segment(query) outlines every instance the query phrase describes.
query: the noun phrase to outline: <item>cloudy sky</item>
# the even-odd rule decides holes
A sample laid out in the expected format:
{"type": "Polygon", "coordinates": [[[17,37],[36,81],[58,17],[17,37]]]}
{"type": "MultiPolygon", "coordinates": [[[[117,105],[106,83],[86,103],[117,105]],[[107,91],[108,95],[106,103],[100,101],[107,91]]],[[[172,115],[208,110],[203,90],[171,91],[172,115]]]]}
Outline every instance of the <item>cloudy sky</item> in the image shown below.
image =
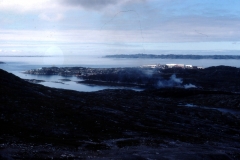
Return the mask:
{"type": "Polygon", "coordinates": [[[42,55],[60,51],[65,54],[110,54],[133,53],[161,53],[161,50],[211,50],[215,51],[228,50],[240,50],[240,0],[33,0],[0,0],[0,55],[13,54],[27,54],[42,55]]]}

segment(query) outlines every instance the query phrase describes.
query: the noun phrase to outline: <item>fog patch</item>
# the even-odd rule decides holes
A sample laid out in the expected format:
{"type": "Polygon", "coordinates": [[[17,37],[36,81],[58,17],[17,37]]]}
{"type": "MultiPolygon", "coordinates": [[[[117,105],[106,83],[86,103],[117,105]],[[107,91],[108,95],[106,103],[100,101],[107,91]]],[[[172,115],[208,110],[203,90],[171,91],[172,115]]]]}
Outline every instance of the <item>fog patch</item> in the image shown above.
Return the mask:
{"type": "Polygon", "coordinates": [[[147,69],[149,70],[144,70],[142,71],[145,76],[149,78],[153,76],[154,72],[154,70],[152,69],[147,69]]]}
{"type": "Polygon", "coordinates": [[[181,78],[177,78],[175,74],[173,74],[170,78],[169,80],[159,80],[157,84],[158,89],[159,88],[172,87],[181,87],[182,85],[182,79],[181,78]]]}
{"type": "Polygon", "coordinates": [[[188,89],[191,88],[197,88],[197,86],[190,83],[191,84],[187,84],[183,85],[183,80],[181,78],[177,78],[176,75],[177,74],[173,74],[169,79],[170,80],[159,80],[157,83],[157,88],[161,88],[172,87],[176,87],[188,89]]]}
{"type": "Polygon", "coordinates": [[[193,88],[197,88],[195,85],[191,84],[185,84],[184,87],[186,89],[193,88]]]}
{"type": "Polygon", "coordinates": [[[62,49],[56,46],[52,46],[48,48],[45,52],[43,60],[43,64],[46,65],[63,65],[64,61],[64,55],[62,50],[60,50],[62,49]]]}
{"type": "Polygon", "coordinates": [[[181,78],[177,78],[175,74],[173,74],[170,78],[170,80],[176,83],[181,84],[182,83],[182,79],[181,78]]]}

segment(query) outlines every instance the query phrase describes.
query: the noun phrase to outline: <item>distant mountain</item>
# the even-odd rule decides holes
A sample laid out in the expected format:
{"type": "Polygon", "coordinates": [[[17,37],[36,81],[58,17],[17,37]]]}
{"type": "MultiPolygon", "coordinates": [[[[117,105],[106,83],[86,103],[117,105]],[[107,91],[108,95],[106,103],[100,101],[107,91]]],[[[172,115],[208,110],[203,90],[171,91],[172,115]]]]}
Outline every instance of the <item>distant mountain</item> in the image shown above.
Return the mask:
{"type": "MultiPolygon", "coordinates": [[[[240,143],[239,139],[240,127],[240,117],[238,114],[240,106],[240,95],[236,93],[219,91],[211,91],[199,89],[167,88],[148,90],[140,92],[128,90],[106,90],[88,93],[45,87],[41,85],[29,83],[15,76],[0,69],[0,159],[46,159],[50,158],[59,159],[85,159],[94,156],[93,158],[118,159],[162,159],[167,156],[183,159],[189,158],[190,155],[192,159],[217,159],[220,157],[223,159],[240,159],[239,151],[240,143]]],[[[221,74],[220,71],[214,75],[221,74]]],[[[216,71],[216,67],[211,69],[216,71]]]]}
{"type": "Polygon", "coordinates": [[[117,54],[115,55],[107,55],[103,57],[108,58],[151,58],[168,59],[240,59],[240,55],[194,55],[190,54],[186,55],[174,54],[163,54],[159,55],[151,54],[117,54]]]}

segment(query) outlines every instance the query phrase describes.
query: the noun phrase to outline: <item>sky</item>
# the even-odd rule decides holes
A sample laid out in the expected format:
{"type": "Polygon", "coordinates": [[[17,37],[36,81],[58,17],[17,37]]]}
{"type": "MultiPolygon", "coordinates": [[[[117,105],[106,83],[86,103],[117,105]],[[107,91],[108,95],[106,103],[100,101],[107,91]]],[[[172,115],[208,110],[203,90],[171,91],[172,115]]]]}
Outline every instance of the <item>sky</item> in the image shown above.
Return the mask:
{"type": "Polygon", "coordinates": [[[225,51],[240,50],[240,0],[36,0],[32,1],[28,0],[0,0],[0,55],[62,55],[81,54],[86,55],[97,54],[101,55],[108,54],[124,54],[149,53],[160,54],[165,50],[175,50],[190,51],[194,50],[201,51],[225,51]]]}

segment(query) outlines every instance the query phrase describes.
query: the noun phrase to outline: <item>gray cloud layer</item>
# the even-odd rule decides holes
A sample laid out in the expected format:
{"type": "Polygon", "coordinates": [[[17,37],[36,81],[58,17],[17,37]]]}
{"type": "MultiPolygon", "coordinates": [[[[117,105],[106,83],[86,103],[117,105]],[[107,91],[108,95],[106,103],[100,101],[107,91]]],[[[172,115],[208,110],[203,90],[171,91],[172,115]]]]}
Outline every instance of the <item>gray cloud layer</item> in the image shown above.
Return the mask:
{"type": "Polygon", "coordinates": [[[102,9],[111,5],[117,5],[123,3],[123,4],[128,3],[132,3],[143,2],[147,0],[61,0],[62,3],[70,6],[79,6],[87,9],[98,10],[102,9]]]}

